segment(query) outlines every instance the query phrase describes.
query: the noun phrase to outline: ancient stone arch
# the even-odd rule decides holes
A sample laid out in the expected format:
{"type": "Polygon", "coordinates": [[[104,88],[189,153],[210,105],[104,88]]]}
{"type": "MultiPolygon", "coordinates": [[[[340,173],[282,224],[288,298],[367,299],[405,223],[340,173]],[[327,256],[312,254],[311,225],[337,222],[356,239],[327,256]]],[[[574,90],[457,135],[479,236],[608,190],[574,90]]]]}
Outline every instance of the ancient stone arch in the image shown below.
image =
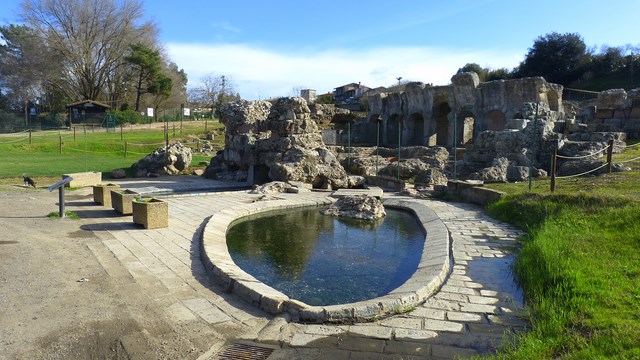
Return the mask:
{"type": "Polygon", "coordinates": [[[449,121],[448,116],[451,111],[451,107],[449,106],[448,102],[441,102],[433,106],[433,116],[435,120],[435,127],[436,131],[435,134],[436,138],[435,141],[435,145],[440,146],[448,146],[449,130],[449,121]]]}
{"type": "Polygon", "coordinates": [[[407,130],[408,134],[407,139],[407,145],[421,146],[425,145],[424,140],[424,132],[425,124],[424,117],[419,113],[413,113],[409,118],[407,126],[407,130]]]}
{"type": "Polygon", "coordinates": [[[385,137],[384,137],[386,145],[392,147],[396,146],[397,148],[399,142],[398,138],[402,136],[402,117],[398,114],[392,114],[387,120],[385,130],[385,137]]]}
{"type": "Polygon", "coordinates": [[[559,96],[558,92],[553,90],[549,90],[546,94],[547,100],[549,105],[549,109],[552,111],[559,111],[559,96]]]}
{"type": "Polygon", "coordinates": [[[455,146],[471,144],[474,138],[475,124],[476,120],[474,114],[469,111],[461,111],[457,116],[457,132],[455,142],[455,146]]]}
{"type": "Polygon", "coordinates": [[[564,118],[562,102],[562,93],[563,89],[561,85],[549,83],[542,77],[533,77],[509,80],[502,80],[480,83],[476,73],[462,73],[452,76],[452,85],[434,86],[421,83],[412,83],[407,85],[407,91],[377,94],[369,98],[369,114],[381,114],[385,120],[382,137],[387,145],[397,145],[398,129],[398,120],[404,128],[403,136],[403,145],[415,144],[450,147],[461,143],[468,144],[478,137],[479,133],[486,130],[503,131],[507,124],[507,118],[518,117],[517,113],[522,111],[523,103],[540,103],[550,111],[549,118],[551,122],[564,118]],[[453,134],[454,113],[459,120],[461,134],[453,134]],[[420,132],[420,121],[423,125],[420,132]]]}

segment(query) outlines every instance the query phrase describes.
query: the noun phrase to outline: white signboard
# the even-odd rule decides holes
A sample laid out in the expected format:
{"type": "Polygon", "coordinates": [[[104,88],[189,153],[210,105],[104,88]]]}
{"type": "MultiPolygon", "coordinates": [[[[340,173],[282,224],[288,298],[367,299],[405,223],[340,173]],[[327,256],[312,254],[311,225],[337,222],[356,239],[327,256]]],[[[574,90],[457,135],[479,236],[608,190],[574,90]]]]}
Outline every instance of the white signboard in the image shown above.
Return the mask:
{"type": "Polygon", "coordinates": [[[190,108],[183,108],[183,115],[186,116],[190,116],[190,108]]]}
{"type": "Polygon", "coordinates": [[[152,108],[147,108],[147,116],[149,117],[153,117],[154,115],[154,109],[152,108]]]}

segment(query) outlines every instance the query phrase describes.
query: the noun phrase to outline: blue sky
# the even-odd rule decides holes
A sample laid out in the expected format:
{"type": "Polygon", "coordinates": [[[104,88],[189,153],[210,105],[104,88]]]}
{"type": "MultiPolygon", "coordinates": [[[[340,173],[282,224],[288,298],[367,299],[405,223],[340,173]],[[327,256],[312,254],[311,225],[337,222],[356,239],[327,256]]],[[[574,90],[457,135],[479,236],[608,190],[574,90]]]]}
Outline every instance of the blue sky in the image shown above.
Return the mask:
{"type": "MultiPolygon", "coordinates": [[[[580,33],[588,47],[631,45],[640,46],[640,0],[582,1],[543,0],[524,2],[513,0],[451,0],[339,1],[329,0],[313,2],[288,0],[234,1],[186,0],[180,2],[153,0],[145,0],[144,5],[146,16],[157,24],[160,30],[160,40],[170,58],[188,74],[190,86],[196,86],[201,78],[210,74],[230,77],[243,98],[252,100],[291,95],[295,88],[311,88],[322,94],[346,83],[358,82],[371,87],[392,85],[400,75],[404,79],[436,84],[447,84],[456,70],[471,61],[490,68],[513,68],[521,61],[537,37],[551,32],[580,33]]],[[[2,0],[0,7],[0,23],[16,22],[20,0],[2,0]]]]}

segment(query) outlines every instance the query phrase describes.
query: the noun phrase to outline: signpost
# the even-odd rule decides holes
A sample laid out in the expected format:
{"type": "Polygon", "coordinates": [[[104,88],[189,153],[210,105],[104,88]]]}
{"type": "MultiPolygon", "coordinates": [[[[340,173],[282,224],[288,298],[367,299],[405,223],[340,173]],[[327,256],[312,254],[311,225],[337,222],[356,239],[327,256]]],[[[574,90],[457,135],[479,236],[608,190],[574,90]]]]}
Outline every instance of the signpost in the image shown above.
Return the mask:
{"type": "Polygon", "coordinates": [[[65,210],[64,191],[65,185],[71,182],[74,179],[71,177],[67,177],[50,186],[48,189],[50,192],[56,189],[56,188],[59,189],[59,210],[60,218],[63,218],[65,215],[65,210]]]}

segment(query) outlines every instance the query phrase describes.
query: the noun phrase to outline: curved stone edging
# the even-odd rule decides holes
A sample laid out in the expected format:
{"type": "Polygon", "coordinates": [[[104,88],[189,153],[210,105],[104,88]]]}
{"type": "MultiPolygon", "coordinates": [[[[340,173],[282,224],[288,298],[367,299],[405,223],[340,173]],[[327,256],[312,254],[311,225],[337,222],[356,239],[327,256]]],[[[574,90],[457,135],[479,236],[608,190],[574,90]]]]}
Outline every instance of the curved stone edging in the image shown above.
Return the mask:
{"type": "Polygon", "coordinates": [[[301,322],[322,323],[326,322],[347,323],[370,321],[386,316],[404,312],[423,302],[443,284],[450,270],[450,246],[448,230],[438,216],[428,207],[415,201],[396,199],[383,199],[384,206],[403,208],[412,211],[417,217],[427,235],[421,259],[416,272],[404,284],[382,297],[354,303],[325,306],[311,306],[288,296],[258,280],[238,267],[231,258],[226,243],[226,231],[238,220],[247,216],[269,211],[331,204],[332,200],[328,198],[323,198],[316,201],[310,199],[274,200],[253,203],[215,213],[208,219],[201,236],[201,257],[206,269],[226,291],[234,293],[263,310],[271,314],[287,312],[296,320],[301,322]]]}

